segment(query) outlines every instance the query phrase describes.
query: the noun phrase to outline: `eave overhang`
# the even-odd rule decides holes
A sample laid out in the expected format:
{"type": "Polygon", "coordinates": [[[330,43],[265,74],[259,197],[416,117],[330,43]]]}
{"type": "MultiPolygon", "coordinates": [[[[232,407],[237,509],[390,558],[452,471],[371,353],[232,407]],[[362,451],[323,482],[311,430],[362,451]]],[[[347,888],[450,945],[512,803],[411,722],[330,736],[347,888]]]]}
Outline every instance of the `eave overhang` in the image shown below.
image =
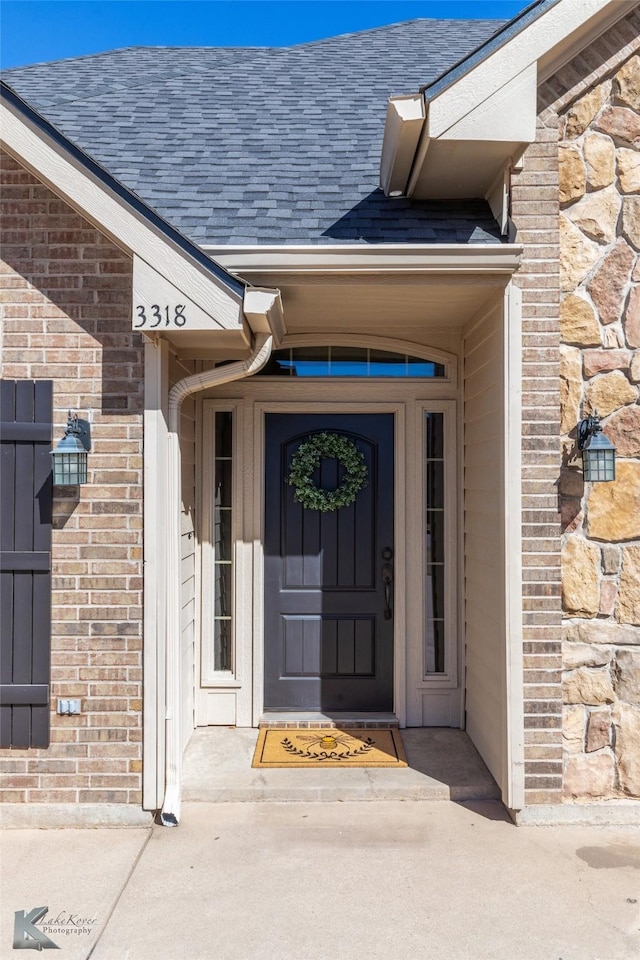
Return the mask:
{"type": "Polygon", "coordinates": [[[344,276],[421,274],[456,275],[510,275],[518,269],[522,252],[522,245],[505,243],[483,244],[398,244],[305,245],[261,245],[225,246],[203,245],[203,250],[233,274],[249,279],[256,276],[301,277],[308,275],[344,276]]]}
{"type": "Polygon", "coordinates": [[[174,340],[198,333],[230,335],[251,345],[254,334],[271,332],[278,342],[285,330],[279,290],[254,289],[215,261],[65,136],[27,103],[5,81],[0,81],[0,146],[10,155],[131,257],[133,261],[133,293],[132,328],[141,332],[174,340]],[[162,313],[162,323],[153,324],[154,306],[162,313]]]}
{"type": "MultiPolygon", "coordinates": [[[[476,245],[454,244],[372,244],[204,247],[228,269],[255,285],[276,286],[281,290],[287,321],[286,346],[299,336],[317,335],[320,342],[359,342],[365,337],[421,340],[430,331],[451,345],[479,309],[506,288],[520,263],[522,248],[516,244],[493,243],[476,245]]],[[[207,358],[207,353],[191,348],[190,357],[207,358]]]]}
{"type": "Polygon", "coordinates": [[[588,44],[633,9],[636,0],[540,0],[461,63],[416,94],[389,99],[381,159],[381,186],[387,196],[411,196],[417,199],[487,199],[497,219],[506,233],[505,172],[516,162],[528,144],[536,139],[537,87],[588,44]]]}

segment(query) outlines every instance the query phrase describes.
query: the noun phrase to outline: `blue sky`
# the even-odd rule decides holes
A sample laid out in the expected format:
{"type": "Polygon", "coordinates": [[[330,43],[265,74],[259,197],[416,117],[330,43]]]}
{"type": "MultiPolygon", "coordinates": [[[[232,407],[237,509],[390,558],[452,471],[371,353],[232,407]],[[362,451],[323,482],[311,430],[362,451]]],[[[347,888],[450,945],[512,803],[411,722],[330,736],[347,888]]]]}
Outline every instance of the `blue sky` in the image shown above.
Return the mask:
{"type": "Polygon", "coordinates": [[[285,45],[368,28],[417,17],[442,18],[486,18],[509,19],[526,6],[529,0],[178,0],[45,0],[2,0],[0,11],[1,40],[0,55],[3,68],[93,53],[118,47],[137,45],[285,45]]]}

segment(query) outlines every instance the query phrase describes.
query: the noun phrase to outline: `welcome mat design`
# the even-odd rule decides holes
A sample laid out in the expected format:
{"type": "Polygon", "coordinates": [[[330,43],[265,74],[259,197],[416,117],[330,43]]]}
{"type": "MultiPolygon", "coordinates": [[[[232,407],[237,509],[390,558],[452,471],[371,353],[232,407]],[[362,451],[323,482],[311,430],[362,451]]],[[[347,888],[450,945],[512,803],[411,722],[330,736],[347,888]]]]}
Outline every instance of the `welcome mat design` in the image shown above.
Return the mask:
{"type": "Polygon", "coordinates": [[[283,726],[260,729],[252,764],[254,768],[320,767],[406,767],[407,763],[399,730],[395,727],[342,729],[334,727],[327,727],[312,729],[294,729],[283,726]]]}

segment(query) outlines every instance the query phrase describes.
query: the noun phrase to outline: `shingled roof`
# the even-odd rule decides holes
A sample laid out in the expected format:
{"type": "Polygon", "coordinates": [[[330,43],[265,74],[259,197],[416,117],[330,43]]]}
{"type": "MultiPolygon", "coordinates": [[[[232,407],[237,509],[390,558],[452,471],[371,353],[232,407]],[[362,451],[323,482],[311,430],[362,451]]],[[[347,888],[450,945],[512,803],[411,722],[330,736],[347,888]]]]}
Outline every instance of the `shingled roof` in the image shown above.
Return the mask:
{"type": "Polygon", "coordinates": [[[378,188],[380,153],[388,96],[412,92],[435,79],[498,30],[502,20],[419,20],[286,48],[132,48],[5,71],[2,78],[25,100],[73,142],[192,240],[210,245],[381,242],[495,243],[501,238],[485,201],[436,202],[387,199],[378,188]]]}

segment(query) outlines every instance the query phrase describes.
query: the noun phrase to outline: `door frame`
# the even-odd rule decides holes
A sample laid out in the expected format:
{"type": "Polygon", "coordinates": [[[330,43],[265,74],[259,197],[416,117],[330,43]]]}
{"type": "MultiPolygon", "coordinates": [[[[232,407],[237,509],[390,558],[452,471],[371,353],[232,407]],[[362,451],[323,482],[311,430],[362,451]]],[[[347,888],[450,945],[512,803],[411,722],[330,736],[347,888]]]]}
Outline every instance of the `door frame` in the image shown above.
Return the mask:
{"type": "Polygon", "coordinates": [[[263,553],[265,413],[316,413],[320,410],[337,413],[393,413],[395,425],[395,502],[396,612],[394,640],[394,711],[402,725],[464,727],[464,614],[461,511],[462,507],[461,407],[457,384],[455,357],[448,355],[449,376],[441,381],[310,380],[286,382],[270,378],[250,380],[213,391],[199,400],[198,536],[202,566],[200,583],[206,584],[210,557],[211,517],[204,480],[211,455],[213,415],[216,410],[234,410],[237,418],[234,445],[234,492],[236,511],[234,554],[235,570],[234,611],[234,670],[205,677],[202,667],[207,639],[207,590],[201,590],[199,642],[195,663],[196,725],[257,726],[263,711],[263,614],[264,568],[263,553]],[[424,411],[444,412],[448,489],[455,491],[449,499],[449,526],[447,568],[449,572],[449,625],[446,650],[449,673],[420,676],[418,663],[422,663],[424,584],[414,557],[423,552],[422,522],[424,466],[424,411]],[[380,398],[382,386],[387,400],[380,398]]]}

